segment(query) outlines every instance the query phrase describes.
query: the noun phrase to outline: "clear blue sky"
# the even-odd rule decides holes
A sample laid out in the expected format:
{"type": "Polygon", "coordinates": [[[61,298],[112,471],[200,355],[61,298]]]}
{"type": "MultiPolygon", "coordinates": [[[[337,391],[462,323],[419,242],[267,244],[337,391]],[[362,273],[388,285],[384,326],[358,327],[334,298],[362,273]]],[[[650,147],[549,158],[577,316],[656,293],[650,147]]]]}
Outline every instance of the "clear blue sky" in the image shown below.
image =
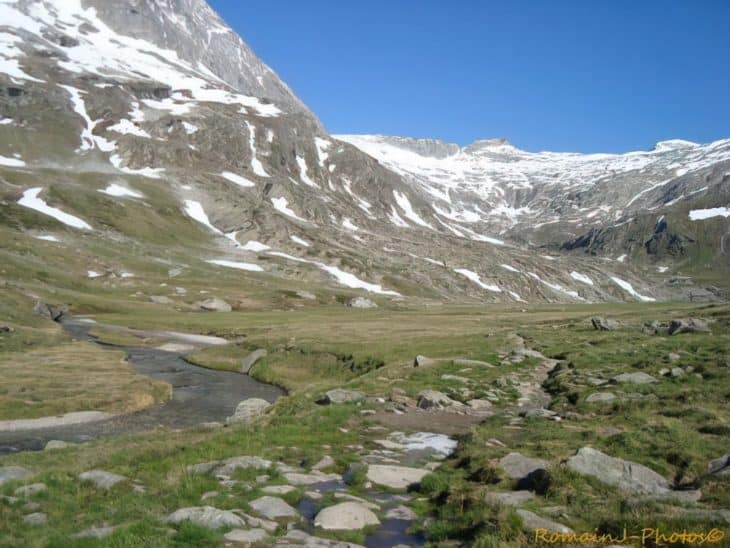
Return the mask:
{"type": "Polygon", "coordinates": [[[331,133],[375,133],[434,138],[465,144],[479,138],[505,137],[524,150],[591,151],[616,152],[651,148],[659,139],[680,138],[701,142],[730,137],[730,0],[573,0],[389,0],[327,0],[243,2],[235,0],[210,0],[211,4],[319,117],[331,133]]]}

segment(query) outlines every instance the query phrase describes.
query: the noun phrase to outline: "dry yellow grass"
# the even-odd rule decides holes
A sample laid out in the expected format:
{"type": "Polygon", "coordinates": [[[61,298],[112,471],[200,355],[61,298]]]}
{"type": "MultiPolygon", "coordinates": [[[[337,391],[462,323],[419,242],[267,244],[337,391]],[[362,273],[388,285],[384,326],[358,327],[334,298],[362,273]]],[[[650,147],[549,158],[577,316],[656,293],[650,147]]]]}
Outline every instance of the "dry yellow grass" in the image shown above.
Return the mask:
{"type": "Polygon", "coordinates": [[[23,352],[0,354],[0,420],[9,420],[21,418],[34,418],[78,411],[93,410],[117,413],[135,411],[169,397],[172,391],[168,385],[138,374],[123,360],[124,353],[100,348],[85,342],[71,342],[52,347],[23,352]]]}

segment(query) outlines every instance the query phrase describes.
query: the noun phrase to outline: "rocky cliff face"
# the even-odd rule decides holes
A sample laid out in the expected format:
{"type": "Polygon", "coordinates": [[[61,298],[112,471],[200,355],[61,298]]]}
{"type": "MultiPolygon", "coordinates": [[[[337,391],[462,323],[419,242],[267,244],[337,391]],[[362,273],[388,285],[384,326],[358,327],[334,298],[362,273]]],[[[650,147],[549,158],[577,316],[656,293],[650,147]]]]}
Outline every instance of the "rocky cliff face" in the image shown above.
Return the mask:
{"type": "Polygon", "coordinates": [[[623,155],[529,154],[502,140],[480,141],[466,148],[431,140],[327,135],[318,120],[202,0],[3,0],[0,11],[0,229],[23,244],[9,260],[50,259],[50,250],[74,250],[78,270],[121,272],[141,256],[148,260],[140,268],[183,261],[206,277],[231,267],[295,288],[304,282],[398,299],[499,302],[560,302],[684,298],[689,291],[671,282],[678,266],[697,241],[711,241],[727,219],[718,215],[692,225],[680,208],[722,205],[730,147],[728,140],[703,146],[678,142],[662,143],[653,151],[623,155]],[[639,226],[652,226],[666,208],[667,229],[648,244],[635,242],[636,232],[610,232],[650,215],[639,226]],[[690,226],[677,238],[670,237],[679,219],[690,226]],[[590,230],[613,234],[582,243],[590,230]],[[648,253],[655,261],[638,260],[648,253]]]}

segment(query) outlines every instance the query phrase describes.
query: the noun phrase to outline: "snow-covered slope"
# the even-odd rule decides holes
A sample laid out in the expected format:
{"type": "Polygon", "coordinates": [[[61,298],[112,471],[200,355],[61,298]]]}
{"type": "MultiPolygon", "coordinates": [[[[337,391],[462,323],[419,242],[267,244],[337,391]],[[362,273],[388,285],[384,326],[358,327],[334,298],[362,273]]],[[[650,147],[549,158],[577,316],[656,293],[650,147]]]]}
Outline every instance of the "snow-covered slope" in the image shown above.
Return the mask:
{"type": "MultiPolygon", "coordinates": [[[[27,243],[27,254],[41,253],[48,241],[94,263],[88,270],[102,272],[100,252],[115,252],[115,263],[144,259],[151,269],[182,255],[207,280],[224,270],[281,282],[295,289],[302,283],[319,283],[338,291],[374,293],[379,298],[495,302],[572,302],[684,298],[697,290],[693,281],[679,287],[673,281],[677,263],[646,266],[637,262],[623,233],[588,238],[591,253],[577,253],[559,245],[581,238],[585,231],[626,223],[627,215],[653,215],[642,227],[663,227],[654,249],[678,248],[668,203],[702,210],[728,206],[721,202],[730,141],[701,146],[683,142],[664,142],[653,151],[614,156],[522,152],[503,141],[482,141],[465,148],[436,141],[379,137],[331,136],[289,89],[202,0],[0,0],[0,228],[27,243]]],[[[698,236],[683,240],[685,248],[707,236],[706,227],[727,221],[721,214],[692,222],[687,211],[682,215],[698,236]]],[[[115,271],[128,272],[127,264],[117,264],[115,271]]]]}

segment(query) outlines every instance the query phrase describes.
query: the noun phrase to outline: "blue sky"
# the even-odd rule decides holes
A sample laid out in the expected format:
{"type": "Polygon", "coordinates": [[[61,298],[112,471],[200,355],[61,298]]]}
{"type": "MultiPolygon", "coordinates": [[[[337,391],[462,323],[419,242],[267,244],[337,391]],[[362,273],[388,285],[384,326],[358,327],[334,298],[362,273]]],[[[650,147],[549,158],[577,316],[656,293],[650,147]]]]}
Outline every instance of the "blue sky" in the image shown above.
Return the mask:
{"type": "Polygon", "coordinates": [[[210,0],[211,4],[317,115],[331,133],[375,133],[434,138],[465,144],[480,138],[504,137],[525,150],[616,152],[651,148],[656,141],[675,138],[706,142],[730,136],[730,2],[726,0],[612,0],[608,1],[530,0],[501,1],[473,0],[326,0],[249,2],[210,0]]]}

